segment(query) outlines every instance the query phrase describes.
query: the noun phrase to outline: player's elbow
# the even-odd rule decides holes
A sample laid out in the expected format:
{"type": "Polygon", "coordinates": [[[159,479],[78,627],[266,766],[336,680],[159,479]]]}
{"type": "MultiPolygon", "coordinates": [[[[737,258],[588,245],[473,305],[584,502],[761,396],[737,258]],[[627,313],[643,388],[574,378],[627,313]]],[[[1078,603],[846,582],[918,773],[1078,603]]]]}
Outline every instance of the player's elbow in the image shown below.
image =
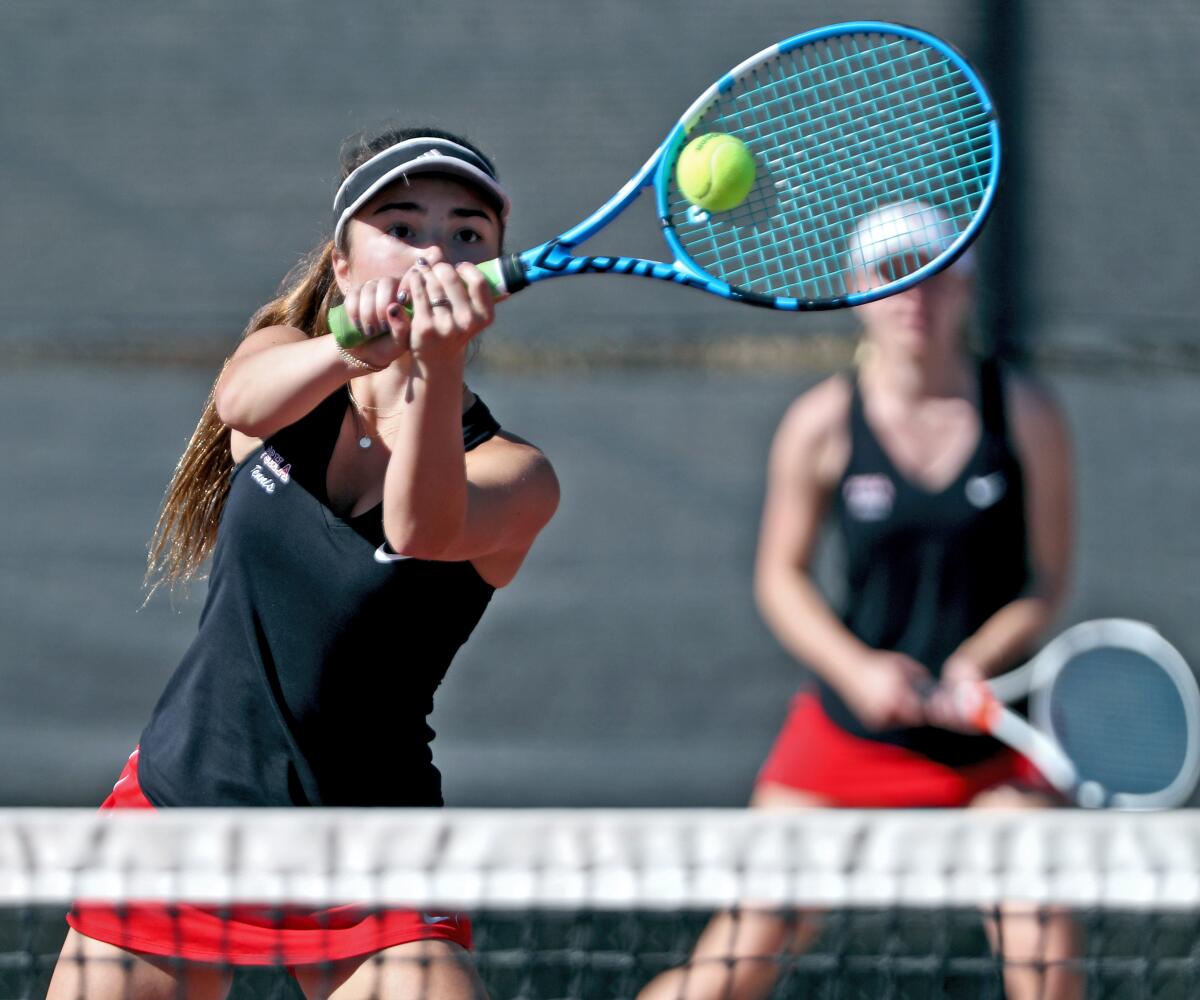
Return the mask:
{"type": "Polygon", "coordinates": [[[783,594],[787,590],[789,582],[794,576],[794,570],[781,565],[778,561],[760,559],[755,569],[753,580],[753,594],[756,605],[761,616],[768,622],[773,622],[784,599],[783,594]]]}
{"type": "Polygon", "coordinates": [[[437,512],[416,518],[411,513],[385,512],[384,521],[384,533],[388,544],[395,553],[411,558],[429,561],[451,561],[457,558],[455,554],[456,545],[462,533],[462,521],[445,512],[437,512]]]}
{"type": "Polygon", "coordinates": [[[553,468],[544,457],[539,457],[539,461],[530,476],[531,488],[529,492],[528,505],[530,512],[529,542],[551,521],[558,508],[561,500],[561,484],[553,468]]]}
{"type": "Polygon", "coordinates": [[[1027,595],[1039,602],[1043,610],[1043,615],[1048,623],[1056,617],[1066,604],[1069,589],[1066,571],[1056,572],[1040,571],[1034,578],[1026,591],[1027,595]]]}
{"type": "Polygon", "coordinates": [[[265,437],[266,430],[255,417],[253,394],[246,391],[237,378],[228,378],[223,376],[218,382],[213,392],[213,400],[217,415],[223,424],[250,437],[265,437]]]}

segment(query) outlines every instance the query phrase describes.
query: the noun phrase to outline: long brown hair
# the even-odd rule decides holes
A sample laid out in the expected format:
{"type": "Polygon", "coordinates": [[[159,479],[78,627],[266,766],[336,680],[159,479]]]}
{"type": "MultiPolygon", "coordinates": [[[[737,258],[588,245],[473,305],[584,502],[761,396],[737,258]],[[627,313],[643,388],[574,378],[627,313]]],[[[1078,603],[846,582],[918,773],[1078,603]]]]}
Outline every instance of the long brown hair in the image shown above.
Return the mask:
{"type": "MultiPolygon", "coordinates": [[[[218,524],[228,495],[233,463],[230,448],[230,428],[221,421],[215,407],[215,381],[198,423],[172,475],[149,546],[145,582],[148,600],[163,582],[171,588],[199,577],[200,570],[215,544],[218,524]]],[[[334,243],[328,238],[302,258],[285,277],[275,298],[255,311],[241,337],[270,326],[287,325],[302,330],[309,338],[328,334],[328,311],[342,300],[333,272],[334,243]]],[[[352,136],[343,143],[340,154],[341,180],[374,155],[404,140],[425,136],[446,139],[469,147],[491,165],[486,155],[464,137],[436,128],[393,128],[352,136]]]]}

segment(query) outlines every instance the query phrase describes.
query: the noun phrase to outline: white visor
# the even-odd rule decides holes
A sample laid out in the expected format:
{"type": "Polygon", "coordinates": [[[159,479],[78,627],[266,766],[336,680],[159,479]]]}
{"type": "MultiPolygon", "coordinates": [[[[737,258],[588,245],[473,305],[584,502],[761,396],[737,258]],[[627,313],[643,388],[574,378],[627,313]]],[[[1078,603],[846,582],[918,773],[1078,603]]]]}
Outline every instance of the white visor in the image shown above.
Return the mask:
{"type": "MultiPolygon", "coordinates": [[[[849,243],[849,255],[852,266],[857,269],[874,268],[883,261],[906,254],[913,254],[929,258],[936,257],[952,245],[960,232],[946,211],[919,200],[914,200],[888,205],[871,212],[858,223],[849,243]]],[[[974,266],[974,252],[968,247],[950,267],[960,272],[970,272],[974,266]]]]}
{"type": "Polygon", "coordinates": [[[333,202],[334,227],[334,243],[340,245],[346,223],[369,199],[397,179],[421,173],[438,173],[458,176],[484,192],[496,203],[502,223],[507,217],[510,206],[509,198],[489,165],[470,149],[452,141],[433,137],[419,137],[398,143],[380,152],[362,164],[347,176],[338,189],[333,202]]]}

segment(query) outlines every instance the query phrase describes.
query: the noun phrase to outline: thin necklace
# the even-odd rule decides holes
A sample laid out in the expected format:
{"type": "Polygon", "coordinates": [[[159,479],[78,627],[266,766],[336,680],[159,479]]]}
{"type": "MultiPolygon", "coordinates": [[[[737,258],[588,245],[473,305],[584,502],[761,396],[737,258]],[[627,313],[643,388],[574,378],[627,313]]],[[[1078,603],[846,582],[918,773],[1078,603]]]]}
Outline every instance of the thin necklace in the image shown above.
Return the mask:
{"type": "Polygon", "coordinates": [[[364,432],[363,426],[360,423],[360,417],[356,403],[352,408],[352,415],[355,427],[355,432],[357,436],[357,443],[361,449],[368,449],[372,447],[372,439],[370,435],[364,432]]]}
{"type": "MultiPolygon", "coordinates": [[[[360,403],[354,395],[351,387],[347,383],[347,391],[350,398],[356,407],[361,411],[378,413],[381,408],[360,403]]],[[[385,415],[382,419],[387,419],[398,414],[403,410],[403,407],[385,415]]]]}
{"type": "MultiPolygon", "coordinates": [[[[355,425],[355,431],[358,436],[358,444],[361,449],[368,449],[372,447],[373,441],[372,435],[365,430],[365,418],[359,423],[364,410],[378,413],[379,408],[360,404],[354,395],[348,383],[347,391],[352,404],[352,414],[355,425]]],[[[385,420],[400,413],[402,410],[397,410],[392,413],[377,418],[377,422],[381,420],[385,420]]]]}

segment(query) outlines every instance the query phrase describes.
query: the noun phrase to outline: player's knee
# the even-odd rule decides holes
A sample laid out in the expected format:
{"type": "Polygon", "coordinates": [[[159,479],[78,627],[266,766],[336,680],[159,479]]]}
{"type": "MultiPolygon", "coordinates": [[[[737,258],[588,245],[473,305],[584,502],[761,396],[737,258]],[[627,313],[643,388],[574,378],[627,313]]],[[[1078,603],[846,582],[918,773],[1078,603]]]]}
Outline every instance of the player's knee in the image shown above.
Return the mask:
{"type": "Polygon", "coordinates": [[[751,807],[765,809],[811,809],[828,808],[833,804],[823,796],[772,782],[764,782],[756,786],[750,801],[751,807]]]}
{"type": "Polygon", "coordinates": [[[985,809],[1035,809],[1050,808],[1057,804],[1048,794],[1036,790],[1024,789],[1009,785],[1002,785],[982,791],[971,800],[970,807],[985,809]]]}

